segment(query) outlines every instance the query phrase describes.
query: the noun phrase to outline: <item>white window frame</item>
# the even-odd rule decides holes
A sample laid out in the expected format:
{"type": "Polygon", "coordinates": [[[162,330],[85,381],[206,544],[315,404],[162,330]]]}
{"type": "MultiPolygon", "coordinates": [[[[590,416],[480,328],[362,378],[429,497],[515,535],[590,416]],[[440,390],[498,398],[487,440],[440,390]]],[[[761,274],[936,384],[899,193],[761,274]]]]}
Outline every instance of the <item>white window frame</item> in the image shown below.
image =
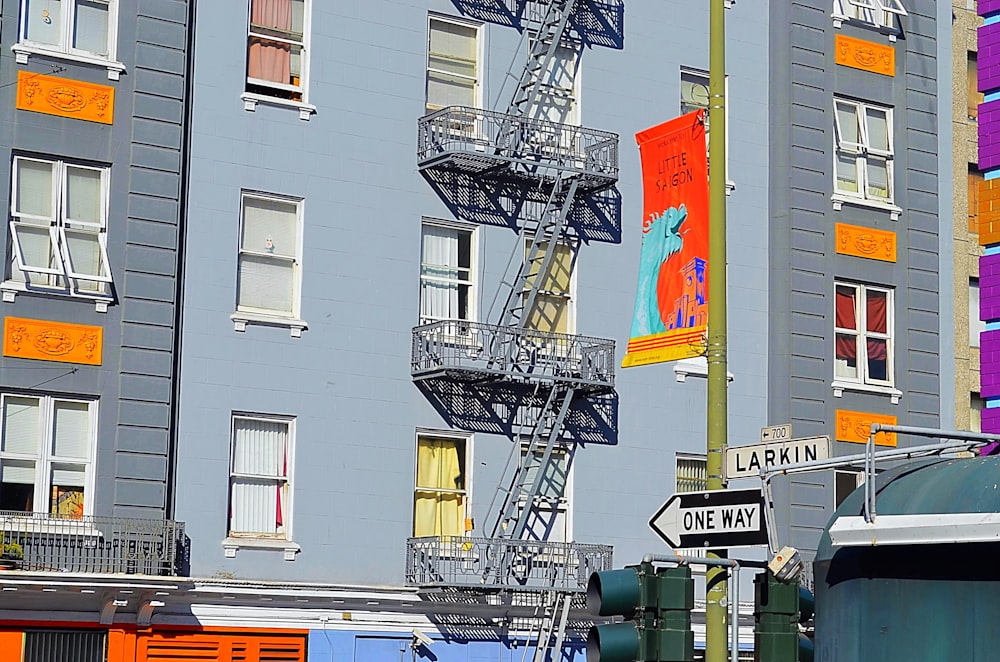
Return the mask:
{"type": "Polygon", "coordinates": [[[292,337],[298,338],[308,325],[301,317],[301,301],[304,212],[305,200],[301,198],[247,190],[243,190],[240,197],[239,228],[237,239],[237,263],[236,268],[235,311],[231,316],[236,331],[245,332],[247,324],[255,324],[288,327],[292,337]],[[248,198],[296,205],[296,228],[295,257],[289,260],[292,265],[292,313],[282,314],[273,310],[239,306],[239,293],[240,259],[243,254],[285,260],[285,258],[259,251],[245,250],[242,245],[245,216],[245,202],[248,198]]]}
{"type": "Polygon", "coordinates": [[[119,0],[93,0],[108,7],[108,54],[104,55],[73,48],[71,44],[76,12],[75,7],[78,0],[61,0],[66,5],[63,9],[60,44],[56,45],[32,41],[27,38],[27,25],[28,13],[26,7],[27,0],[20,0],[19,41],[12,46],[17,64],[27,64],[30,55],[41,55],[106,67],[109,80],[120,80],[120,74],[125,71],[125,66],[117,60],[119,0]]]}
{"type": "Polygon", "coordinates": [[[424,81],[424,99],[425,113],[429,114],[444,107],[434,104],[430,104],[428,98],[429,79],[431,72],[473,80],[475,108],[483,108],[483,87],[484,53],[483,27],[482,23],[434,12],[428,12],[424,81]],[[431,36],[432,24],[436,21],[457,25],[475,30],[476,48],[476,57],[475,66],[476,74],[474,78],[467,77],[441,70],[434,69],[431,65],[431,36]]]}
{"type": "MultiPolygon", "coordinates": [[[[419,427],[415,431],[413,451],[414,456],[411,505],[410,532],[414,533],[416,522],[416,493],[422,491],[427,492],[431,491],[442,494],[452,493],[463,495],[463,518],[467,523],[472,516],[472,498],[474,481],[472,472],[472,468],[476,466],[473,460],[474,438],[473,433],[464,433],[453,430],[443,430],[419,427]],[[463,471],[465,485],[464,490],[454,490],[443,488],[430,488],[418,486],[419,456],[419,443],[422,438],[437,438],[464,442],[465,449],[465,464],[463,471]]],[[[471,535],[472,530],[466,530],[464,534],[466,538],[471,535]]]]}
{"type": "MultiPolygon", "coordinates": [[[[553,293],[548,295],[545,291],[539,290],[539,295],[543,296],[563,298],[567,301],[567,323],[565,332],[537,330],[542,333],[563,333],[567,335],[576,335],[576,327],[577,277],[578,279],[579,261],[581,252],[579,244],[562,239],[554,239],[557,243],[567,246],[571,252],[572,257],[571,264],[571,272],[569,292],[565,295],[553,293]]],[[[521,241],[522,268],[526,261],[532,240],[531,236],[525,236],[521,241]]],[[[526,287],[521,296],[527,296],[528,289],[526,287]]],[[[529,315],[531,311],[524,310],[524,315],[529,315]]],[[[527,329],[536,330],[534,327],[526,326],[527,329]]],[[[536,306],[538,300],[536,297],[536,306]]]]}
{"type": "MultiPolygon", "coordinates": [[[[710,95],[709,88],[710,83],[709,72],[699,69],[681,65],[679,78],[680,90],[679,98],[680,112],[684,113],[685,102],[683,96],[683,87],[685,83],[685,77],[703,79],[703,83],[698,83],[704,87],[706,100],[704,105],[698,103],[690,104],[692,107],[704,108],[706,121],[708,120],[710,95]]],[[[726,194],[730,195],[735,189],[735,183],[729,179],[729,132],[727,131],[725,137],[725,160],[726,194]]],[[[729,127],[729,75],[727,74],[724,80],[724,92],[727,102],[724,108],[725,123],[729,127]]],[[[709,146],[707,139],[705,148],[708,152],[709,146]]],[[[710,129],[705,137],[710,139],[710,129]]],[[[706,153],[706,163],[708,163],[708,153],[706,153]]]]}
{"type": "Polygon", "coordinates": [[[24,514],[37,513],[52,517],[50,510],[52,465],[57,464],[83,465],[85,473],[84,486],[84,502],[83,517],[93,516],[95,496],[96,475],[95,471],[98,421],[98,400],[69,396],[14,392],[5,392],[0,395],[0,426],[6,424],[3,415],[8,398],[27,398],[39,400],[39,452],[35,454],[10,453],[0,450],[0,465],[5,460],[31,461],[35,463],[35,488],[33,510],[24,514]],[[87,405],[89,417],[88,457],[84,458],[72,458],[56,456],[52,453],[53,440],[52,435],[55,406],[57,402],[66,402],[87,405]]]}
{"type": "Polygon", "coordinates": [[[249,71],[245,71],[244,82],[244,90],[241,94],[241,99],[244,103],[244,111],[255,112],[258,103],[295,108],[299,110],[300,120],[309,121],[318,108],[309,102],[310,57],[312,24],[312,0],[303,0],[303,33],[301,42],[290,39],[284,39],[265,33],[254,33],[251,23],[252,7],[253,0],[247,0],[246,9],[246,50],[248,54],[250,38],[255,36],[300,46],[301,50],[301,76],[299,85],[284,84],[266,80],[250,78],[249,71]],[[300,94],[301,100],[288,99],[278,96],[247,90],[250,85],[260,88],[269,88],[273,90],[300,94]]]}
{"type": "Polygon", "coordinates": [[[95,300],[98,312],[106,312],[108,304],[113,298],[112,286],[113,279],[107,247],[109,204],[110,168],[87,165],[62,160],[20,156],[14,156],[11,171],[11,187],[8,229],[11,245],[11,267],[15,266],[26,276],[24,281],[13,279],[13,273],[0,285],[4,301],[12,302],[17,292],[28,292],[61,295],[95,300]],[[50,204],[51,216],[45,217],[18,212],[19,164],[28,162],[48,165],[52,173],[52,187],[50,204]],[[99,210],[100,218],[98,222],[76,220],[67,217],[68,168],[100,173],[100,197],[99,210]],[[66,232],[83,231],[96,235],[101,266],[96,274],[87,274],[74,270],[66,232]],[[53,265],[45,267],[26,263],[19,233],[21,228],[41,228],[47,226],[53,253],[53,265]],[[73,281],[97,282],[99,290],[80,289],[73,281]],[[63,280],[62,286],[56,282],[57,277],[63,280]],[[44,282],[28,281],[33,277],[44,282]]]}
{"type": "Polygon", "coordinates": [[[980,281],[978,277],[969,277],[969,311],[970,347],[979,348],[981,342],[980,333],[987,331],[986,322],[981,320],[980,303],[980,281]]]}
{"type": "Polygon", "coordinates": [[[889,36],[890,41],[896,41],[895,17],[902,17],[908,15],[901,0],[834,0],[832,17],[834,21],[834,27],[841,28],[843,20],[851,20],[893,31],[889,36]]]}
{"type": "MultiPolygon", "coordinates": [[[[675,487],[674,492],[679,493],[706,491],[708,478],[707,467],[707,455],[703,453],[682,452],[678,450],[675,454],[675,487]],[[699,464],[704,473],[704,485],[692,485],[695,489],[682,489],[681,466],[681,461],[699,464]]],[[[679,548],[676,553],[689,556],[702,557],[707,556],[707,548],[699,547],[697,548],[679,548]]],[[[697,574],[704,574],[708,568],[704,565],[692,565],[692,570],[697,574]]],[[[692,481],[697,479],[686,479],[692,481]]]]}
{"type": "Polygon", "coordinates": [[[834,373],[832,385],[835,397],[842,397],[844,391],[862,391],[889,395],[892,404],[898,404],[902,392],[894,386],[895,356],[895,321],[894,292],[892,288],[838,280],[834,282],[833,357],[834,373]],[[838,334],[851,335],[855,338],[857,378],[836,375],[836,340],[838,334]],[[887,309],[886,333],[882,333],[867,331],[867,295],[868,291],[885,293],[887,297],[886,304],[887,309]],[[855,288],[855,304],[854,317],[858,328],[852,329],[836,326],[836,292],[839,287],[855,288]],[[887,379],[882,381],[868,376],[867,341],[869,337],[876,340],[885,340],[887,356],[886,369],[887,379]]]}
{"type": "Polygon", "coordinates": [[[884,209],[890,211],[891,220],[897,220],[901,209],[894,204],[894,163],[895,147],[893,119],[894,115],[892,107],[858,101],[834,96],[833,120],[834,118],[833,191],[834,210],[840,210],[843,202],[884,209]],[[868,193],[868,154],[886,159],[888,197],[873,196],[868,193]],[[867,114],[869,110],[885,113],[888,144],[888,150],[872,147],[870,141],[867,114]],[[838,156],[842,153],[854,156],[858,188],[856,192],[838,188],[838,156]],[[838,109],[841,105],[853,109],[857,121],[859,142],[847,141],[840,138],[843,134],[838,109]]]}
{"type": "MultiPolygon", "coordinates": [[[[536,512],[541,511],[551,512],[557,519],[561,514],[565,527],[565,538],[561,540],[550,537],[553,532],[549,531],[544,541],[553,542],[564,542],[569,543],[574,541],[573,503],[575,464],[573,455],[570,448],[564,445],[557,445],[552,448],[553,460],[556,455],[563,455],[566,468],[566,480],[562,495],[553,503],[549,503],[547,498],[542,496],[536,497],[536,501],[533,507],[536,512]]],[[[526,457],[530,446],[530,440],[522,439],[520,449],[521,466],[525,466],[526,457]]],[[[522,498],[518,501],[519,513],[523,511],[528,505],[526,499],[522,498]]],[[[528,540],[536,540],[529,536],[530,528],[526,527],[521,539],[528,540]]],[[[540,454],[544,452],[544,448],[540,448],[536,451],[540,454]]],[[[528,526],[531,523],[529,514],[528,526]]]]}
{"type": "MultiPolygon", "coordinates": [[[[469,280],[458,279],[454,281],[460,285],[465,285],[469,287],[467,304],[468,308],[468,318],[453,320],[463,322],[478,322],[479,303],[478,268],[478,244],[479,238],[478,225],[427,217],[422,217],[421,222],[421,248],[420,261],[421,267],[419,297],[419,310],[423,311],[423,282],[441,280],[445,282],[454,282],[450,279],[438,279],[431,276],[426,276],[422,273],[425,266],[429,266],[423,262],[423,251],[424,231],[425,227],[436,227],[469,234],[469,280]]],[[[431,317],[425,317],[421,314],[419,324],[426,324],[439,321],[450,321],[445,318],[431,317]]]]}
{"type": "Polygon", "coordinates": [[[301,547],[293,541],[294,492],[295,482],[294,476],[296,441],[296,418],[292,416],[235,411],[231,414],[227,492],[227,512],[231,512],[233,495],[233,478],[254,478],[280,481],[281,477],[238,474],[232,470],[235,457],[236,425],[238,420],[244,420],[283,424],[287,425],[285,456],[285,472],[284,479],[285,489],[282,494],[282,525],[283,531],[273,534],[234,532],[230,529],[231,523],[227,514],[226,526],[227,536],[222,542],[226,557],[233,558],[238,550],[244,548],[283,550],[285,561],[294,561],[301,547]]]}

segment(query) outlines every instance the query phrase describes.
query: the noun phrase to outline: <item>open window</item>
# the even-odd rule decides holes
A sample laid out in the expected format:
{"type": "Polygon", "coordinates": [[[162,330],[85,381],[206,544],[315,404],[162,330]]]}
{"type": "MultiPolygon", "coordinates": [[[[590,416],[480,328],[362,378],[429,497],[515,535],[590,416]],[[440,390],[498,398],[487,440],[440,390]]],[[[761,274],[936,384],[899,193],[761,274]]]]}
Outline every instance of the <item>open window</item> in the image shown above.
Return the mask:
{"type": "Polygon", "coordinates": [[[106,67],[109,79],[118,80],[125,66],[116,60],[118,0],[20,0],[20,21],[18,42],[12,47],[18,63],[26,64],[30,54],[52,56],[106,67]]]}
{"type": "Polygon", "coordinates": [[[474,257],[475,249],[475,231],[474,227],[425,219],[422,224],[420,284],[420,324],[438,321],[449,320],[463,322],[475,321],[476,302],[474,257]]]}
{"type": "Polygon", "coordinates": [[[872,201],[878,204],[891,205],[893,201],[893,176],[894,156],[892,110],[872,104],[839,98],[834,100],[835,143],[835,179],[834,194],[842,198],[872,201]]]}
{"type": "Polygon", "coordinates": [[[414,492],[413,537],[440,537],[463,536],[467,531],[467,514],[469,487],[468,480],[468,457],[470,437],[440,432],[419,432],[417,436],[416,471],[414,492]]]}
{"type": "Polygon", "coordinates": [[[846,18],[874,26],[895,29],[897,17],[908,16],[901,0],[834,0],[834,20],[846,18]]]}

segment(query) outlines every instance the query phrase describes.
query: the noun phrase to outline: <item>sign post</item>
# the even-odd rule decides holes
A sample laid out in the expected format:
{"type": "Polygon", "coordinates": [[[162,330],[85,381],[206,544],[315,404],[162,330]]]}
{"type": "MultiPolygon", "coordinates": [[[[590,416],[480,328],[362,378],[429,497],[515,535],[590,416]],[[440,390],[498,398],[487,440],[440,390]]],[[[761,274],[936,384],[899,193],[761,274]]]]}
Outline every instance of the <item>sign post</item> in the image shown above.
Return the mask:
{"type": "Polygon", "coordinates": [[[650,527],[672,548],[687,547],[703,547],[714,549],[767,544],[768,539],[764,514],[764,500],[760,488],[754,489],[674,493],[649,520],[650,527]]]}

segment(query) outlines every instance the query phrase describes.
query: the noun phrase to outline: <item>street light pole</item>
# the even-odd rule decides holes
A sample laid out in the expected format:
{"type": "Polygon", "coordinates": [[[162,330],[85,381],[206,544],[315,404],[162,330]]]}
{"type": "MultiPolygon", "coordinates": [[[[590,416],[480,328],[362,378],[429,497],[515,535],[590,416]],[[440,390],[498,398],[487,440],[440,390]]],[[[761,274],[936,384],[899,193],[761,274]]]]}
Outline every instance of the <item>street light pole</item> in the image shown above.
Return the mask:
{"type": "MultiPolygon", "coordinates": [[[[726,251],[726,192],[725,39],[724,0],[710,0],[709,121],[709,238],[707,362],[707,489],[712,490],[723,489],[723,450],[728,438],[727,354],[726,251]]],[[[709,566],[706,576],[706,662],[725,662],[728,656],[726,594],[726,570],[720,566],[709,566]]],[[[720,551],[717,556],[726,557],[726,551],[720,551]]]]}

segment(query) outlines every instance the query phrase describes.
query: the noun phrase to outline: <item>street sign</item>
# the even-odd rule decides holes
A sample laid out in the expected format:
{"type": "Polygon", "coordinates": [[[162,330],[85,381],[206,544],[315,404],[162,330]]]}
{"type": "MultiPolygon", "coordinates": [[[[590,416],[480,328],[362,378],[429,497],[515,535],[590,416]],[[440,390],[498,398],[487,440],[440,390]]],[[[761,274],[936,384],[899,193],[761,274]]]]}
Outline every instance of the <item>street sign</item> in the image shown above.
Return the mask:
{"type": "Polygon", "coordinates": [[[792,435],[792,428],[791,424],[785,424],[781,425],[769,426],[761,429],[760,442],[766,442],[781,441],[790,439],[792,435]]]}
{"type": "Polygon", "coordinates": [[[768,443],[726,448],[725,459],[725,479],[749,477],[759,477],[762,467],[775,467],[802,462],[829,458],[831,442],[829,435],[788,440],[783,442],[768,443]]]}
{"type": "Polygon", "coordinates": [[[741,490],[722,490],[673,494],[653,516],[649,522],[651,529],[673,548],[690,547],[724,548],[764,544],[768,542],[764,513],[764,501],[760,488],[741,490]]]}

